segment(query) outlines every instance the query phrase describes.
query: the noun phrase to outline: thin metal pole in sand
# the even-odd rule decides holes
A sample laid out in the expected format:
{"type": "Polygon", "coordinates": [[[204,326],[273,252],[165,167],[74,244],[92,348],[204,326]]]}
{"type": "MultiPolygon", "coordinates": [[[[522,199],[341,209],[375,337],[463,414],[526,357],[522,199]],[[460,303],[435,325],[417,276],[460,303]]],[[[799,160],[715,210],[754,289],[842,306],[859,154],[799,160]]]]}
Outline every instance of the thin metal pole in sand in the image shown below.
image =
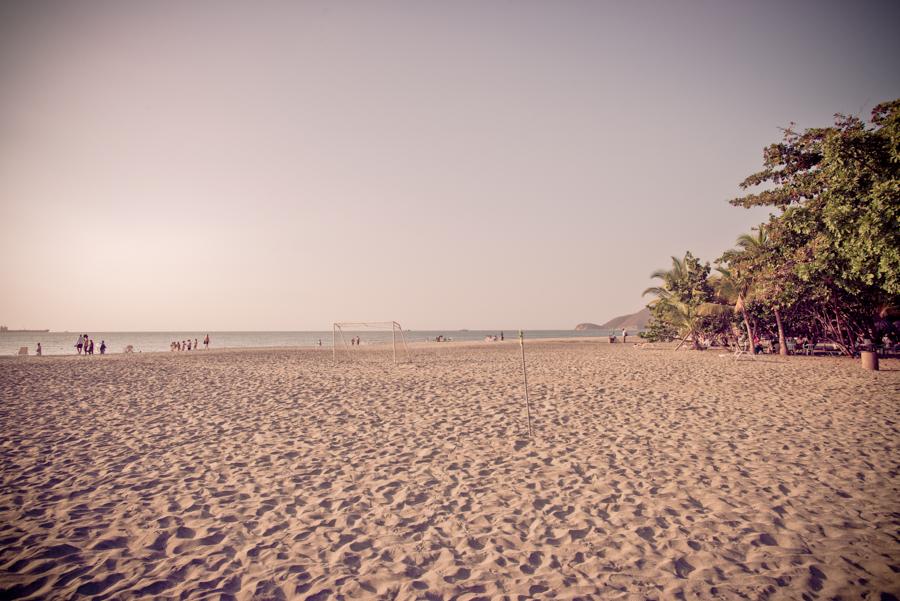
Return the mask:
{"type": "Polygon", "coordinates": [[[336,324],[333,323],[333,364],[336,364],[336,324]]]}
{"type": "Polygon", "coordinates": [[[528,392],[526,367],[524,345],[524,334],[522,330],[519,330],[519,338],[521,350],[522,364],[523,379],[525,395],[529,439],[533,439],[533,435],[530,410],[530,404],[528,392]]]}

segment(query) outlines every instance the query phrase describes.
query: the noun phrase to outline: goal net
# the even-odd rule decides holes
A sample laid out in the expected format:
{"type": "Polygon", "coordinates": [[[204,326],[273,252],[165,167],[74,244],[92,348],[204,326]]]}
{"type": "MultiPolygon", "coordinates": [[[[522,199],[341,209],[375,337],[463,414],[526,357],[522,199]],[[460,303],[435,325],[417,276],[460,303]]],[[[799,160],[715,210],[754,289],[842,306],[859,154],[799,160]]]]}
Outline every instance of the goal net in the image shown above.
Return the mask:
{"type": "Polygon", "coordinates": [[[339,359],[360,359],[364,357],[374,359],[385,356],[380,352],[367,352],[390,350],[394,363],[411,362],[411,358],[407,344],[404,331],[399,323],[395,321],[387,322],[333,322],[333,360],[336,364],[339,359]]]}

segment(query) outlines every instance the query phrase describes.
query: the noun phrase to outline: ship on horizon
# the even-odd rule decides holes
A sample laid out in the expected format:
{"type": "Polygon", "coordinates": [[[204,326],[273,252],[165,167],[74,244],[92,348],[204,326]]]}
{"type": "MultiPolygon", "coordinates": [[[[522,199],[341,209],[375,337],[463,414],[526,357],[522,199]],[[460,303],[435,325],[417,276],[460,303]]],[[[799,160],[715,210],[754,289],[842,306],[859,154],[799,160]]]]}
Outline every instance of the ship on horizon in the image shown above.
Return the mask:
{"type": "Polygon", "coordinates": [[[49,329],[10,329],[6,326],[0,326],[0,334],[7,333],[45,333],[49,332],[49,329]]]}

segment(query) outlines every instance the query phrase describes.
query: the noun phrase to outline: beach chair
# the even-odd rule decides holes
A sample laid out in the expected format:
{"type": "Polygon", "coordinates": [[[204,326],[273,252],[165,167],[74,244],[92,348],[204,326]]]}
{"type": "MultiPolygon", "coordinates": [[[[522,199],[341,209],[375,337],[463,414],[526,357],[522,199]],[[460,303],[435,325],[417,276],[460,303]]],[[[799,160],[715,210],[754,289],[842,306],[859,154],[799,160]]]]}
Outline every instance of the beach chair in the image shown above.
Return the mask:
{"type": "Polygon", "coordinates": [[[810,353],[814,356],[841,356],[841,349],[834,343],[818,343],[813,346],[810,353]]]}
{"type": "Polygon", "coordinates": [[[127,345],[124,352],[129,354],[134,352],[133,345],[127,345]]]}
{"type": "Polygon", "coordinates": [[[20,356],[27,356],[28,354],[28,347],[20,347],[18,354],[20,356]]]}
{"type": "Polygon", "coordinates": [[[739,361],[742,357],[747,358],[752,360],[756,360],[756,355],[750,352],[749,346],[746,348],[739,343],[735,344],[735,350],[731,353],[726,353],[718,355],[721,357],[731,357],[735,361],[739,361]]]}

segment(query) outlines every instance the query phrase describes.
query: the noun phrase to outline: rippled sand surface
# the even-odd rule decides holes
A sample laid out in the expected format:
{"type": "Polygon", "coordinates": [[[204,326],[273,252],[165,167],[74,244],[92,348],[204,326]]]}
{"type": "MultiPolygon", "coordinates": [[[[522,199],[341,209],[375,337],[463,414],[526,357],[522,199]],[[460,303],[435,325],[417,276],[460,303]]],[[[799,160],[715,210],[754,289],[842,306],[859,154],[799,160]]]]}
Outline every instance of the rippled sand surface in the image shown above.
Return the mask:
{"type": "Polygon", "coordinates": [[[865,372],[852,360],[797,357],[736,362],[711,354],[580,342],[530,344],[527,349],[535,441],[528,443],[517,344],[435,345],[414,349],[415,365],[394,367],[385,351],[358,349],[354,360],[334,366],[326,351],[274,350],[0,360],[0,598],[351,599],[678,599],[890,599],[900,595],[900,452],[900,361],[882,361],[882,372],[865,372]]]}

